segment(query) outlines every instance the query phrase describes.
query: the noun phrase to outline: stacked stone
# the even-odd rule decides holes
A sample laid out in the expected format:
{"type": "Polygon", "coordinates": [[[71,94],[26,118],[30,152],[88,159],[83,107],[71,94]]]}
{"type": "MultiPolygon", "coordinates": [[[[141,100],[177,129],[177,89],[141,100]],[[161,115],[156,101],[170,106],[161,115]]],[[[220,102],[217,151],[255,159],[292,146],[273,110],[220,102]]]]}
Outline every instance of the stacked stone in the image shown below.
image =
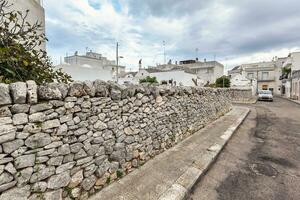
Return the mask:
{"type": "Polygon", "coordinates": [[[252,91],[251,89],[239,89],[235,88],[233,89],[229,89],[228,93],[230,94],[230,99],[233,101],[242,101],[240,102],[246,101],[246,102],[252,99],[253,98],[252,91]]]}
{"type": "Polygon", "coordinates": [[[97,81],[74,82],[69,85],[54,83],[38,86],[32,81],[15,83],[8,85],[0,84],[0,199],[84,199],[111,182],[123,176],[144,163],[154,156],[166,150],[215,119],[227,112],[231,109],[230,95],[226,89],[213,89],[189,87],[177,87],[142,85],[121,86],[113,83],[96,80],[97,81]]]}

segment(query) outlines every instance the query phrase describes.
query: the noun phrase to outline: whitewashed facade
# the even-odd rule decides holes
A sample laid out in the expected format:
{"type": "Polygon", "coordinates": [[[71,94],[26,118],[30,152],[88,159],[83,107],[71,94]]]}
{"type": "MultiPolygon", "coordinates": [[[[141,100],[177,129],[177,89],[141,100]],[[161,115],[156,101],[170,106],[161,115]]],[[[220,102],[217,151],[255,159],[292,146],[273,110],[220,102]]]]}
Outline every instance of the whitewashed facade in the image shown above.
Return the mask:
{"type": "MultiPolygon", "coordinates": [[[[9,8],[12,10],[17,11],[21,11],[25,16],[26,10],[29,10],[27,21],[28,22],[31,24],[33,24],[37,22],[42,24],[43,29],[42,27],[41,33],[44,33],[45,35],[45,13],[44,9],[41,4],[40,0],[7,0],[9,4],[13,5],[9,8]]],[[[39,47],[39,49],[46,50],[46,43],[42,43],[39,47]]]]}

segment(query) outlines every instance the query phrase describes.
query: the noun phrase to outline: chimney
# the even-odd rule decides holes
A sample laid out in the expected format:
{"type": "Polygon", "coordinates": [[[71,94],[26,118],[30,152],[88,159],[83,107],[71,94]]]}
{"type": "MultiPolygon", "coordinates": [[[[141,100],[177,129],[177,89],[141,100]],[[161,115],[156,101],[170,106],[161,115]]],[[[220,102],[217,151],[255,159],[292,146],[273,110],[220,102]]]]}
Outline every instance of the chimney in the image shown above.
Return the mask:
{"type": "Polygon", "coordinates": [[[204,62],[206,62],[206,58],[205,57],[204,62]]]}

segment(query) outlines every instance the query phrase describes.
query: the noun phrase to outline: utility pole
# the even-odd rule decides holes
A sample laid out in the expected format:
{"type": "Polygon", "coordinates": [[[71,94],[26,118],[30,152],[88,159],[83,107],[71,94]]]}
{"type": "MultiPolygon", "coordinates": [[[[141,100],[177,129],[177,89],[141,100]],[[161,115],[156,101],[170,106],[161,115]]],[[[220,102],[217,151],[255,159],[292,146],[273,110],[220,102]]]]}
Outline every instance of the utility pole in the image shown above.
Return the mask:
{"type": "Polygon", "coordinates": [[[119,68],[118,64],[119,66],[119,57],[118,52],[119,54],[118,50],[119,52],[119,44],[117,41],[116,48],[116,83],[118,83],[118,78],[119,68]]]}
{"type": "Polygon", "coordinates": [[[198,53],[199,49],[197,48],[195,49],[196,53],[196,60],[198,60],[198,53]]]}
{"type": "Polygon", "coordinates": [[[165,44],[166,46],[165,41],[163,41],[164,55],[164,64],[166,64],[166,55],[165,46],[165,44]]]}

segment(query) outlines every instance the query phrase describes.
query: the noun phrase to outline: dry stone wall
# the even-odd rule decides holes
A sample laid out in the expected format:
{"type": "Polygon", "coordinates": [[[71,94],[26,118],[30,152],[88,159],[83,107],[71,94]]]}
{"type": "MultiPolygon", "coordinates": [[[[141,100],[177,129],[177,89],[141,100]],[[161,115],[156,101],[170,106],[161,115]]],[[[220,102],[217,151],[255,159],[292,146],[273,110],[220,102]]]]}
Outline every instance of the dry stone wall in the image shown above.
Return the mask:
{"type": "Polygon", "coordinates": [[[238,89],[234,88],[236,89],[229,89],[229,92],[228,90],[230,97],[230,99],[234,102],[247,102],[251,100],[253,100],[254,96],[252,94],[252,89],[238,89]]]}
{"type": "Polygon", "coordinates": [[[111,182],[125,175],[156,155],[175,145],[189,135],[199,130],[209,122],[228,112],[231,108],[230,95],[229,90],[191,87],[176,87],[141,85],[122,86],[97,80],[93,82],[74,82],[69,85],[54,83],[38,86],[32,81],[13,83],[9,85],[0,84],[0,200],[17,199],[44,199],[48,200],[69,199],[84,199],[111,182]]]}

